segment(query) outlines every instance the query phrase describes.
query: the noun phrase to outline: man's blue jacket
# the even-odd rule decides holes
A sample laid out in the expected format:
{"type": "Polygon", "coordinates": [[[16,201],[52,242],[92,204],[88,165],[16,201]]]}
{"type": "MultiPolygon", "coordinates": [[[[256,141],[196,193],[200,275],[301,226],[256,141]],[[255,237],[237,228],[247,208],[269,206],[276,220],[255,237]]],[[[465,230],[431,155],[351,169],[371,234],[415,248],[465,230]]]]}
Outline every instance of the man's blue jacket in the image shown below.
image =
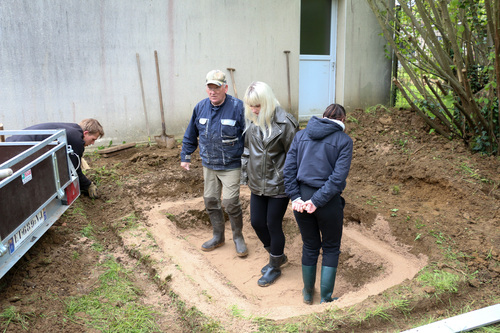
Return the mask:
{"type": "Polygon", "coordinates": [[[214,170],[227,170],[241,168],[241,157],[244,147],[243,133],[245,128],[244,111],[244,107],[242,101],[227,94],[225,100],[221,106],[213,106],[208,98],[201,101],[195,106],[192,116],[183,138],[183,142],[181,154],[181,162],[191,162],[191,155],[196,149],[199,144],[200,156],[204,167],[214,170]]]}

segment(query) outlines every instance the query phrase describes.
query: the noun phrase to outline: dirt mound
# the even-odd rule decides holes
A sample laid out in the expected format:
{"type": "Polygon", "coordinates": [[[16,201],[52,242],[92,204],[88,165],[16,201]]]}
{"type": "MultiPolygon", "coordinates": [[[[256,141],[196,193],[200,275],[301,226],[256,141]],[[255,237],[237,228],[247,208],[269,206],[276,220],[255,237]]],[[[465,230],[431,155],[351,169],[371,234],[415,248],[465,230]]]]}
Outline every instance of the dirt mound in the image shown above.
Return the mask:
{"type": "MultiPolygon", "coordinates": [[[[81,323],[61,319],[71,296],[85,295],[94,287],[100,268],[97,264],[110,255],[136,272],[135,282],[143,291],[142,302],[152,305],[163,314],[158,319],[159,326],[174,332],[188,332],[193,329],[189,318],[173,305],[177,297],[210,318],[220,321],[228,332],[257,330],[257,323],[248,318],[263,317],[293,324],[302,315],[358,305],[358,310],[389,302],[384,294],[399,287],[398,293],[410,301],[416,295],[425,295],[413,303],[411,314],[415,323],[421,318],[446,316],[448,307],[473,309],[492,304],[492,297],[498,296],[500,227],[500,163],[497,158],[471,154],[460,142],[447,140],[429,132],[424,122],[410,111],[379,109],[369,113],[359,110],[348,114],[348,132],[354,141],[354,157],[344,196],[346,200],[344,234],[337,281],[333,295],[340,299],[330,304],[303,305],[301,298],[300,256],[302,243],[291,210],[285,215],[284,228],[287,239],[285,251],[290,260],[278,281],[270,287],[260,288],[256,284],[261,267],[266,264],[267,256],[249,223],[249,191],[242,186],[242,200],[244,211],[244,235],[249,248],[249,256],[243,259],[236,256],[229,223],[226,224],[226,245],[211,252],[202,252],[199,247],[212,233],[202,200],[203,180],[201,163],[196,152],[190,172],[180,169],[179,149],[161,149],[155,146],[131,148],[105,159],[92,154],[86,158],[91,168],[87,173],[99,186],[101,198],[96,201],[82,196],[72,207],[0,282],[0,311],[11,306],[29,318],[29,331],[82,331],[81,323]],[[437,269],[458,272],[464,279],[458,290],[446,296],[446,301],[423,297],[434,292],[412,279],[425,264],[437,269]],[[99,252],[94,248],[97,241],[100,245],[99,252]]],[[[345,323],[342,328],[359,332],[408,328],[406,312],[393,311],[390,321],[374,316],[356,324],[345,323]]],[[[22,330],[22,323],[11,322],[6,332],[22,330]]]]}

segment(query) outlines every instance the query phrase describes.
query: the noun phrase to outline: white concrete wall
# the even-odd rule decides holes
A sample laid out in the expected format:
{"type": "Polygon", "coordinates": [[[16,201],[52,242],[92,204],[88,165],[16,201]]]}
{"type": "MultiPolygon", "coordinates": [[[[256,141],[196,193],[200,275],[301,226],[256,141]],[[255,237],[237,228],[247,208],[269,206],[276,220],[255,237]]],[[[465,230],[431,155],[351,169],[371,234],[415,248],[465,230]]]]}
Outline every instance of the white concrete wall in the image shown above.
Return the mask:
{"type": "MultiPolygon", "coordinates": [[[[338,14],[337,55],[337,74],[336,97],[337,103],[344,105],[345,109],[364,108],[379,104],[388,104],[390,97],[391,73],[391,60],[387,58],[384,49],[386,42],[384,37],[380,35],[381,31],[375,16],[366,1],[354,0],[339,0],[338,14]]],[[[390,2],[394,3],[394,0],[387,0],[390,2]]]]}
{"type": "MultiPolygon", "coordinates": [[[[195,104],[206,96],[204,83],[206,72],[216,68],[226,71],[229,80],[228,66],[236,69],[235,76],[238,94],[241,99],[246,88],[253,80],[265,81],[271,85],[282,105],[286,107],[288,99],[285,50],[290,50],[290,61],[292,89],[292,113],[297,114],[300,0],[28,0],[1,0],[0,6],[0,121],[6,129],[20,129],[33,124],[52,121],[77,122],[86,117],[96,118],[103,124],[106,134],[96,145],[148,140],[135,53],[140,54],[151,136],[161,134],[161,119],[154,56],[154,49],[158,52],[167,134],[182,136],[195,104]]],[[[234,94],[231,85],[229,93],[234,94]]]]}

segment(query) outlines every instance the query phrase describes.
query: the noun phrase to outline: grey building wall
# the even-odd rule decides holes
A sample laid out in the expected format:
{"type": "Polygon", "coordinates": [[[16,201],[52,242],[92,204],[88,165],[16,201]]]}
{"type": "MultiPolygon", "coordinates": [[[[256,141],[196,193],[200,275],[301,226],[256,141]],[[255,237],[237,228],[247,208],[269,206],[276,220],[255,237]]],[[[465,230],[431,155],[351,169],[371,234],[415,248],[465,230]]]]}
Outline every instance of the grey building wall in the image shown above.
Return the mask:
{"type": "Polygon", "coordinates": [[[88,117],[97,118],[103,124],[106,134],[96,145],[148,140],[135,53],[140,55],[151,136],[161,134],[161,122],[154,54],[155,49],[158,54],[167,133],[182,137],[194,105],[205,96],[205,75],[209,70],[217,68],[226,71],[230,85],[229,93],[235,95],[226,67],[236,68],[235,77],[238,96],[242,98],[247,86],[254,80],[264,81],[271,85],[282,104],[287,106],[286,61],[284,50],[290,50],[290,64],[292,80],[292,113],[297,114],[300,0],[295,0],[147,0],[1,0],[0,5],[0,121],[6,129],[20,129],[36,123],[53,121],[76,122],[88,117]]]}
{"type": "Polygon", "coordinates": [[[386,43],[384,37],[380,35],[381,31],[375,16],[366,1],[352,0],[339,0],[338,16],[337,55],[337,77],[336,94],[337,102],[343,105],[348,109],[363,108],[379,104],[388,104],[390,99],[391,71],[391,59],[386,57],[385,49],[386,43]]]}
{"type": "MultiPolygon", "coordinates": [[[[195,104],[205,97],[205,74],[212,69],[221,69],[227,73],[230,94],[235,95],[227,67],[234,67],[238,97],[242,98],[246,88],[252,81],[259,80],[270,84],[282,105],[288,109],[287,72],[285,50],[290,50],[291,113],[298,117],[300,30],[300,0],[5,0],[1,0],[0,6],[0,121],[6,129],[20,129],[36,123],[53,121],[76,122],[89,117],[97,118],[103,124],[106,134],[97,144],[147,141],[147,132],[135,53],[140,54],[148,119],[151,137],[161,134],[161,122],[154,52],[158,51],[162,91],[167,133],[182,137],[195,104]]],[[[385,58],[383,37],[379,36],[378,24],[365,1],[349,0],[338,0],[337,44],[336,101],[349,108],[365,107],[389,101],[390,61],[385,58]]]]}

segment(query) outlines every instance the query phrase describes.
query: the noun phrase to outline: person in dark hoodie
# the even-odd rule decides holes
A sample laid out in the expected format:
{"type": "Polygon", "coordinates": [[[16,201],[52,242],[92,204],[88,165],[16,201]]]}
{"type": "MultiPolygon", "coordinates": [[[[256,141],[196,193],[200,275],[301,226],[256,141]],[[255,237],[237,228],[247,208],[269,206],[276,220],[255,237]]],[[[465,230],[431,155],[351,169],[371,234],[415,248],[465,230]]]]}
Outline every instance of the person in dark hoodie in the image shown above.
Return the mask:
{"type": "Polygon", "coordinates": [[[303,292],[304,303],[312,305],[319,253],[322,248],[322,260],[320,290],[321,299],[320,303],[334,301],[332,297],[338,265],[343,225],[343,211],[345,202],[341,195],[345,187],[351,163],[353,147],[353,140],[344,132],[346,114],[344,108],[338,104],[332,104],[326,108],[322,119],[313,116],[309,121],[306,129],[298,132],[293,141],[286,158],[284,170],[285,186],[286,192],[292,201],[292,208],[301,233],[303,242],[302,259],[302,273],[304,285],[303,292]]]}

